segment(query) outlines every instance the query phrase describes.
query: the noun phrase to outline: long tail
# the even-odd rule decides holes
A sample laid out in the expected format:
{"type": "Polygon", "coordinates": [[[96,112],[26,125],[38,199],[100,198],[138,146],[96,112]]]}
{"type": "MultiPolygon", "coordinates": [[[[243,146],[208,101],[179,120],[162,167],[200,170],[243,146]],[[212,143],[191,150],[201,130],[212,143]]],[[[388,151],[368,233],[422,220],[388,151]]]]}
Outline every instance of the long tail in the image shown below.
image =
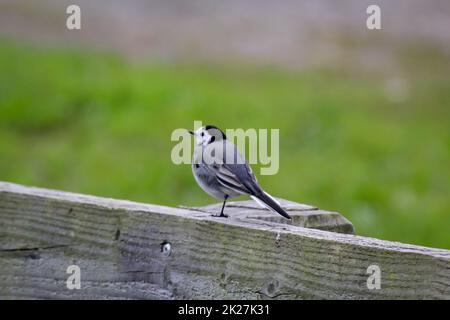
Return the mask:
{"type": "Polygon", "coordinates": [[[268,209],[273,212],[277,213],[288,219],[292,219],[288,213],[280,206],[279,202],[267,193],[263,191],[257,195],[252,195],[251,198],[253,199],[259,204],[263,207],[268,209]]]}

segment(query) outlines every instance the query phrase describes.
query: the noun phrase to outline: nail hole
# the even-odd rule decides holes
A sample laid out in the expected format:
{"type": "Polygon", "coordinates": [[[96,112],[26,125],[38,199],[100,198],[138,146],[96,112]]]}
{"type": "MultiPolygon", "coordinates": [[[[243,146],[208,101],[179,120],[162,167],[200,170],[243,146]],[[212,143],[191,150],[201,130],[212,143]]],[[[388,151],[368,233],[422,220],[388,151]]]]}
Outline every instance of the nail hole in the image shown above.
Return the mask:
{"type": "Polygon", "coordinates": [[[161,253],[167,257],[170,256],[171,252],[171,244],[169,242],[165,241],[164,240],[161,244],[161,253]]]}

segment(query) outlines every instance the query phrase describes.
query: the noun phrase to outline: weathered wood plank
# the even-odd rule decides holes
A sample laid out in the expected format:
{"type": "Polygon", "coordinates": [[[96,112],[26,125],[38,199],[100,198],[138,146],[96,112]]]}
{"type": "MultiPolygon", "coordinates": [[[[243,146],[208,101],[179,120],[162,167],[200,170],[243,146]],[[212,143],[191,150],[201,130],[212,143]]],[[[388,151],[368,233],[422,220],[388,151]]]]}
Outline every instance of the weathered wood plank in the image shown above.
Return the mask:
{"type": "Polygon", "coordinates": [[[450,251],[391,242],[345,234],[317,230],[245,217],[215,218],[206,212],[137,203],[27,187],[0,182],[0,298],[142,298],[146,299],[187,298],[219,299],[223,298],[298,299],[318,298],[357,299],[450,299],[450,251]],[[81,290],[70,290],[66,288],[67,267],[74,264],[81,268],[81,290]],[[376,264],[381,268],[381,290],[367,289],[367,266],[376,264]],[[170,254],[162,249],[164,243],[170,243],[170,254]]]}

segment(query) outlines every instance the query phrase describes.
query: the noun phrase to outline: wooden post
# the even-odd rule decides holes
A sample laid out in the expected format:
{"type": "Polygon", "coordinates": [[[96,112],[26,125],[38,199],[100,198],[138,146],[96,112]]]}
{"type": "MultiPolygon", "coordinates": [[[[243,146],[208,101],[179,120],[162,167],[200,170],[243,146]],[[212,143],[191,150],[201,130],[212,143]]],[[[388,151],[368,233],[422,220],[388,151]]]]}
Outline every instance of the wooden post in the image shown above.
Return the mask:
{"type": "Polygon", "coordinates": [[[450,251],[391,242],[347,234],[299,227],[318,221],[315,227],[349,233],[354,229],[343,217],[332,213],[321,212],[315,208],[290,202],[282,203],[295,216],[293,224],[280,223],[279,217],[259,211],[249,203],[236,203],[228,208],[229,219],[211,217],[214,207],[187,209],[144,204],[27,187],[8,183],[0,183],[0,299],[25,298],[119,298],[170,299],[174,298],[227,299],[306,299],[314,298],[339,299],[450,299],[450,251]],[[66,284],[70,275],[66,271],[71,264],[80,267],[81,289],[68,289],[66,284]],[[326,219],[334,222],[334,227],[323,226],[326,219]],[[378,266],[380,274],[371,274],[378,266]],[[307,215],[320,217],[308,219],[307,215]]]}

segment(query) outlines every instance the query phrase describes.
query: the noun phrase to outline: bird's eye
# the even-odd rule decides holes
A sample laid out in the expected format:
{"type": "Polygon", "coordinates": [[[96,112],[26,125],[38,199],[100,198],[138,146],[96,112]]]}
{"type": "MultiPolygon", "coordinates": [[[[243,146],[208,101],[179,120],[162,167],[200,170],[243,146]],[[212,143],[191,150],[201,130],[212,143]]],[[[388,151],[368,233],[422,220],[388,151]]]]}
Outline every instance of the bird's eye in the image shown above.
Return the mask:
{"type": "Polygon", "coordinates": [[[201,136],[204,136],[204,133],[202,131],[201,136]]]}

